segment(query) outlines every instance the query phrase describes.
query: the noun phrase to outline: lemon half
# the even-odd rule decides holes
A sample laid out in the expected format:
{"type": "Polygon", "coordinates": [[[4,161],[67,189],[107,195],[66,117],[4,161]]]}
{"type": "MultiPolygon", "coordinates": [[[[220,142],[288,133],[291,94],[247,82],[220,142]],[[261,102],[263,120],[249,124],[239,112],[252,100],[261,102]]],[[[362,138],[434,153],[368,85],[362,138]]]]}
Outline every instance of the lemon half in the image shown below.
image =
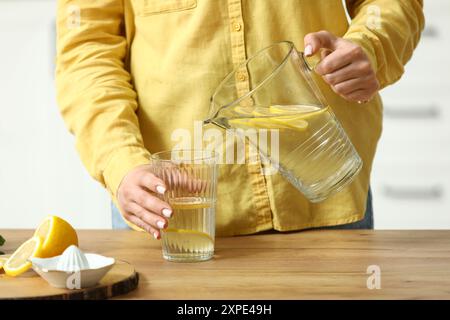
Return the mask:
{"type": "Polygon", "coordinates": [[[57,256],[63,253],[65,249],[71,245],[78,246],[78,239],[77,234],[74,228],[67,222],[63,219],[59,217],[55,216],[48,216],[39,226],[33,234],[41,239],[42,243],[41,257],[45,258],[57,256]]]}

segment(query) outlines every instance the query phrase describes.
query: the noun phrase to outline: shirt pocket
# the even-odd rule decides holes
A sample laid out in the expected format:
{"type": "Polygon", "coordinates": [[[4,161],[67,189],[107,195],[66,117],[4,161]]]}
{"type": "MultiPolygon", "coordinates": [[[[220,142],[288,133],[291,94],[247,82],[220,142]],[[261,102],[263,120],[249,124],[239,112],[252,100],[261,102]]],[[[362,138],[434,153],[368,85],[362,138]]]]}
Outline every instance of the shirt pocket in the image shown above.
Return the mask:
{"type": "Polygon", "coordinates": [[[134,10],[136,16],[146,16],[173,12],[186,10],[195,8],[197,5],[197,0],[133,0],[134,10]]]}

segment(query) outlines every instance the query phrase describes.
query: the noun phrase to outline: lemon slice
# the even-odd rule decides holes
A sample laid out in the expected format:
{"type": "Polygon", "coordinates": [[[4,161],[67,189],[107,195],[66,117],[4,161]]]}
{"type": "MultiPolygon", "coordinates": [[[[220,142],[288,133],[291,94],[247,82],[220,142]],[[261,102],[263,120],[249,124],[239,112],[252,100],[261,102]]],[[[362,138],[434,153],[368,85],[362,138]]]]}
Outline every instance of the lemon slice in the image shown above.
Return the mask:
{"type": "Polygon", "coordinates": [[[307,119],[313,116],[315,116],[328,111],[329,107],[321,108],[316,107],[318,106],[298,105],[273,105],[268,108],[272,114],[287,115],[294,115],[294,114],[303,119],[307,119]]]}
{"type": "Polygon", "coordinates": [[[214,239],[208,234],[204,232],[193,230],[172,228],[168,228],[163,231],[164,235],[163,240],[169,249],[170,248],[172,250],[191,253],[198,253],[209,252],[213,250],[214,244],[214,239]]]}
{"type": "Polygon", "coordinates": [[[271,120],[274,118],[237,118],[239,119],[235,119],[229,120],[229,124],[234,127],[240,128],[241,127],[245,127],[261,129],[283,129],[283,126],[278,122],[271,120]]]}
{"type": "Polygon", "coordinates": [[[291,113],[295,114],[312,112],[322,110],[315,106],[301,105],[271,105],[269,108],[272,114],[282,114],[291,113]]]}
{"type": "Polygon", "coordinates": [[[38,237],[35,236],[23,243],[11,256],[5,263],[3,266],[6,274],[10,276],[17,276],[25,272],[30,269],[32,265],[28,258],[35,257],[41,257],[42,240],[38,237]]]}
{"type": "Polygon", "coordinates": [[[308,126],[308,122],[304,120],[300,117],[296,116],[288,117],[290,116],[278,116],[280,117],[259,118],[233,119],[229,121],[230,125],[237,127],[248,127],[260,129],[277,129],[281,130],[286,129],[301,131],[304,131],[308,126]]]}
{"type": "Polygon", "coordinates": [[[42,248],[41,257],[45,258],[57,256],[63,253],[65,249],[71,245],[78,246],[78,239],[77,234],[74,228],[66,221],[59,217],[55,216],[48,216],[39,226],[36,230],[34,235],[40,238],[42,242],[42,248]]]}
{"type": "Polygon", "coordinates": [[[228,121],[228,124],[234,127],[239,128],[244,126],[245,127],[252,127],[252,125],[250,121],[251,118],[235,118],[237,119],[232,119],[228,121]]]}
{"type": "Polygon", "coordinates": [[[262,129],[283,129],[284,127],[282,123],[278,122],[273,118],[250,118],[249,121],[252,127],[262,129]]]}
{"type": "Polygon", "coordinates": [[[294,116],[288,117],[290,116],[286,116],[284,117],[276,117],[270,118],[274,121],[288,128],[298,131],[302,131],[306,130],[308,126],[308,122],[303,119],[302,117],[294,116]]]}
{"type": "Polygon", "coordinates": [[[284,116],[265,118],[256,118],[250,119],[250,123],[252,123],[255,127],[259,128],[278,129],[291,129],[299,131],[304,131],[308,126],[308,122],[299,117],[297,115],[293,116],[284,116]]]}
{"type": "Polygon", "coordinates": [[[252,111],[253,116],[258,117],[268,117],[273,116],[269,108],[265,107],[256,107],[255,109],[254,107],[253,113],[252,111]]]}
{"type": "Polygon", "coordinates": [[[252,115],[253,107],[248,107],[236,106],[235,108],[234,106],[234,111],[237,113],[244,115],[252,115]]]}

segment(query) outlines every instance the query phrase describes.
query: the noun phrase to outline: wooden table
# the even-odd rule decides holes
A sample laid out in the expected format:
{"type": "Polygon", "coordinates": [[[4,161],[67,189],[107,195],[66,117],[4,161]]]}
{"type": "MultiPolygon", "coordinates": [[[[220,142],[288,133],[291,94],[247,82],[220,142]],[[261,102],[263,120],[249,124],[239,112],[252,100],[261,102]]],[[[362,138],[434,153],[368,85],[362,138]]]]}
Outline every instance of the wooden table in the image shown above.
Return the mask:
{"type": "MultiPolygon", "coordinates": [[[[133,264],[140,275],[140,283],[137,290],[120,298],[133,299],[354,299],[450,299],[450,231],[311,231],[295,233],[277,233],[227,238],[217,238],[215,259],[200,263],[175,263],[162,260],[160,243],[146,234],[132,231],[108,231],[81,230],[79,234],[81,248],[86,252],[95,252],[127,261],[133,264]],[[381,273],[381,289],[367,289],[368,266],[379,266],[381,273]]],[[[0,230],[7,241],[2,250],[9,254],[23,241],[32,235],[31,230],[0,230]]]]}

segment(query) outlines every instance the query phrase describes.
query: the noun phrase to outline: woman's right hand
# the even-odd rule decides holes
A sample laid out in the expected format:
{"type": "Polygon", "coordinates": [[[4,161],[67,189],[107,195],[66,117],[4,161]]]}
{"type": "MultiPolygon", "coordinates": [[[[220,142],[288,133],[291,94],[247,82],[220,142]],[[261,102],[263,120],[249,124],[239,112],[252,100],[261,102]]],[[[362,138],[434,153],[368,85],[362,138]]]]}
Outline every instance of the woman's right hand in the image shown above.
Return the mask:
{"type": "Polygon", "coordinates": [[[170,218],[173,212],[169,204],[163,201],[155,195],[157,193],[161,195],[165,193],[166,189],[164,182],[153,174],[150,169],[150,165],[144,165],[136,168],[131,171],[125,176],[120,185],[118,190],[117,197],[121,212],[125,219],[153,235],[155,239],[160,239],[160,230],[166,228],[168,224],[167,218],[170,218]]]}

